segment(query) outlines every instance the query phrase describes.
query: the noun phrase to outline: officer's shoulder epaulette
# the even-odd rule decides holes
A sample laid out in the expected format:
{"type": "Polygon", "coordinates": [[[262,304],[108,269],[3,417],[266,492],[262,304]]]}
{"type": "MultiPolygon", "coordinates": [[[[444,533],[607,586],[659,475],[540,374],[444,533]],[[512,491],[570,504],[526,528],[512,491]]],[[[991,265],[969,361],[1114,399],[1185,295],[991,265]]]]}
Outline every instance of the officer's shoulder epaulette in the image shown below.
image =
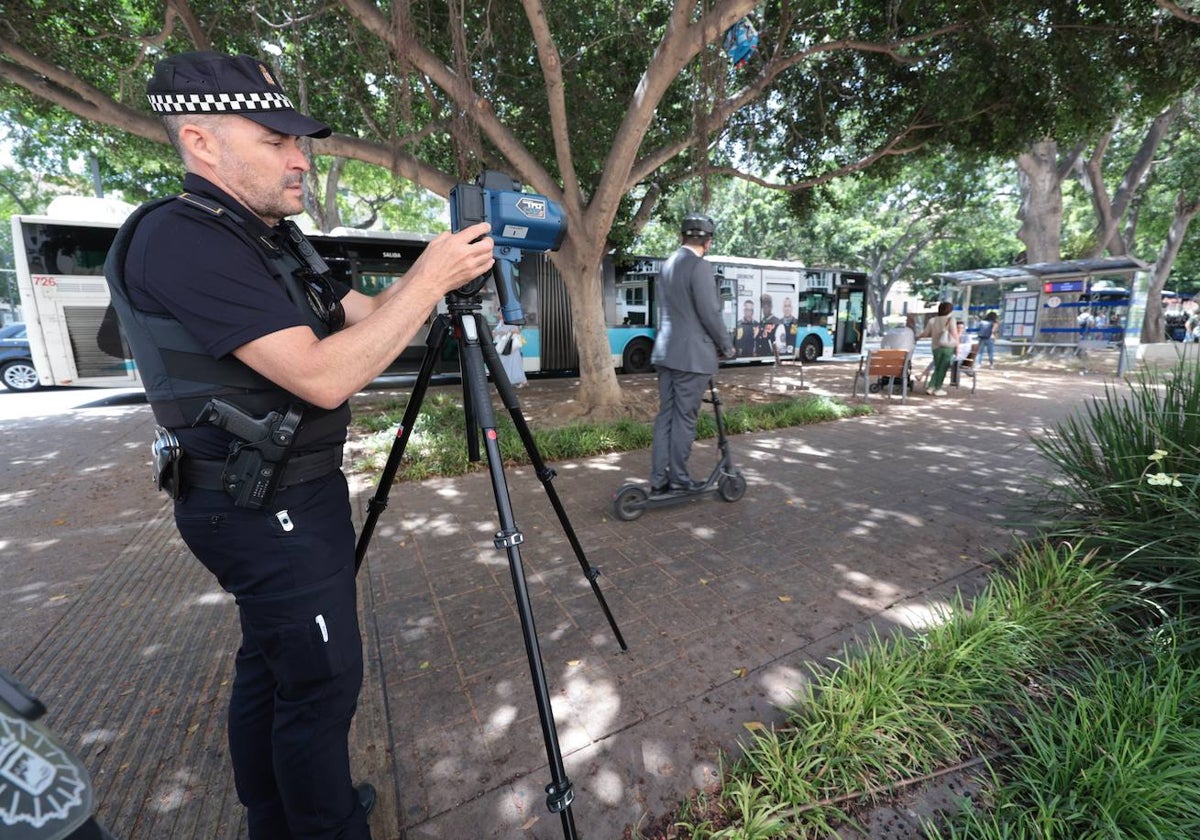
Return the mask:
{"type": "Polygon", "coordinates": [[[176,197],[180,200],[204,210],[216,216],[220,216],[226,213],[227,209],[219,204],[212,201],[188,192],[182,192],[176,197]]]}

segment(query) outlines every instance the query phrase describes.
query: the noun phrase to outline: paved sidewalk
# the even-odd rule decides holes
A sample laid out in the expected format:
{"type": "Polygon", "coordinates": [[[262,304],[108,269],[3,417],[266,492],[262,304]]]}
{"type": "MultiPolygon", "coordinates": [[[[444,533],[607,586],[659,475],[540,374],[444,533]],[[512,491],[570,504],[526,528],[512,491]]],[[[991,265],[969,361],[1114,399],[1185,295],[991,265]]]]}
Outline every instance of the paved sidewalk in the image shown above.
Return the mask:
{"type": "MultiPolygon", "coordinates": [[[[734,456],[749,483],[745,497],[733,505],[711,497],[624,523],[611,516],[611,494],[625,482],[645,480],[647,451],[556,464],[556,487],[629,649],[622,653],[539,482],[528,467],[506,471],[561,750],[577,795],[571,812],[581,839],[621,840],[669,813],[689,792],[716,781],[722,752],[735,752],[746,722],[774,723],[808,669],[869,632],[919,628],[960,589],[972,593],[987,577],[991,555],[1012,545],[1006,509],[1031,491],[1042,466],[1028,437],[1074,410],[1111,379],[1015,368],[980,372],[976,395],[952,389],[949,398],[871,399],[882,411],[870,417],[731,438],[734,456]]],[[[245,836],[228,769],[222,724],[237,628],[233,605],[181,545],[162,500],[143,484],[151,415],[145,405],[76,410],[68,418],[0,422],[10,470],[0,510],[1,593],[16,606],[5,623],[1,662],[42,695],[51,711],[47,722],[79,753],[96,778],[100,818],[123,840],[183,840],[245,836]],[[90,507],[58,510],[54,481],[91,482],[90,507]]],[[[380,805],[371,822],[376,840],[563,838],[561,820],[546,810],[544,786],[551,782],[506,555],[491,545],[499,518],[486,473],[394,486],[359,580],[368,674],[353,735],[356,771],[380,788],[380,805]]],[[[854,366],[826,362],[808,369],[810,391],[848,397],[854,366]]],[[[873,817],[872,837],[910,837],[911,823],[900,810],[873,817]]],[[[797,384],[787,372],[762,368],[742,387],[785,388],[797,384]]],[[[715,462],[715,446],[701,441],[692,456],[698,474],[715,462]]],[[[370,475],[355,487],[361,511],[376,487],[370,475]]]]}

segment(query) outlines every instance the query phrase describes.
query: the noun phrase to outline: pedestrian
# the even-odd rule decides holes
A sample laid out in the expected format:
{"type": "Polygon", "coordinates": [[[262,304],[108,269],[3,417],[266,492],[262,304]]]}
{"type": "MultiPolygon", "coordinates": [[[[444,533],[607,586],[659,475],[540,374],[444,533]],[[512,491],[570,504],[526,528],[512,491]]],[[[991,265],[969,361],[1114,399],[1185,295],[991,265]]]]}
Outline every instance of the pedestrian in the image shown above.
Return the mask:
{"type": "Polygon", "coordinates": [[[658,329],[652,355],[658,378],[659,410],[654,423],[650,481],[652,494],[696,491],[704,484],[691,479],[688,466],[699,410],[705,390],[717,370],[718,356],[733,357],[734,350],[721,315],[721,305],[712,267],[704,257],[710,250],[715,227],[712,218],[692,213],[684,219],[681,228],[681,247],[665,262],[657,286],[659,308],[658,329]]]}
{"type": "Polygon", "coordinates": [[[998,316],[995,311],[988,311],[980,322],[977,332],[978,349],[976,359],[981,362],[986,351],[989,367],[994,368],[995,331],[997,326],[998,316]]]}
{"type": "Polygon", "coordinates": [[[348,399],[392,364],[443,296],[491,269],[493,244],[487,222],[435,237],[401,282],[370,298],[326,276],[327,269],[289,217],[303,211],[302,180],[310,166],[299,139],[327,137],[331,128],[294,110],[271,69],[251,56],[192,51],[160,60],[148,85],[149,100],[184,164],[183,193],[141,206],[120,230],[105,267],[110,290],[160,428],[155,442],[160,485],[174,496],[174,519],[185,544],[236,601],[242,630],[229,702],[228,741],[238,798],[246,808],[250,840],[370,838],[367,815],[376,795],[369,783],[353,786],[347,737],[361,686],[363,666],[355,587],[355,539],[347,484],[340,467],[349,418],[348,399]]]}
{"type": "Polygon", "coordinates": [[[520,327],[514,324],[506,324],[501,314],[493,333],[494,344],[500,357],[504,371],[511,384],[517,387],[521,387],[528,381],[524,370],[522,350],[524,343],[520,327]]]}
{"type": "Polygon", "coordinates": [[[953,315],[953,304],[944,300],[939,305],[936,315],[928,319],[922,332],[918,338],[930,337],[933,348],[933,371],[926,387],[926,393],[935,396],[946,396],[947,392],[942,387],[947,372],[954,359],[958,344],[958,325],[953,315]]]}
{"type": "Polygon", "coordinates": [[[880,349],[903,349],[909,352],[910,357],[914,350],[917,338],[916,321],[916,314],[909,313],[906,317],[904,324],[898,325],[887,330],[880,339],[880,349]]]}

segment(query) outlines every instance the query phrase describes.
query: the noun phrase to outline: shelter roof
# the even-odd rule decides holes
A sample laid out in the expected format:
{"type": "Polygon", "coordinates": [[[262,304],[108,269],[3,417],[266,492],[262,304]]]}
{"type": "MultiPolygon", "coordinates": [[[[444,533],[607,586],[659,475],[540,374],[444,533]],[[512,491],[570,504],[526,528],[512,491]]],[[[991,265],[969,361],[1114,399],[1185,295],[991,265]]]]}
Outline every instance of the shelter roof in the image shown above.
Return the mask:
{"type": "Polygon", "coordinates": [[[1149,270],[1149,264],[1130,256],[1109,257],[976,269],[934,274],[937,278],[960,286],[968,285],[1034,283],[1149,270]]]}

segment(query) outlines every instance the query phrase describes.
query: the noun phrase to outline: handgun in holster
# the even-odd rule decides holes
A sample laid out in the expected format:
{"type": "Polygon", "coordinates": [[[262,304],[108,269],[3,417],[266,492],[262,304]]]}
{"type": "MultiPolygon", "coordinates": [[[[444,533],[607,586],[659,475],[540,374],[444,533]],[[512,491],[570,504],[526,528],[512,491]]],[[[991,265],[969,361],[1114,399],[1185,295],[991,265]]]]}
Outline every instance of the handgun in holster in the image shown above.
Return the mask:
{"type": "Polygon", "coordinates": [[[303,414],[303,407],[293,403],[284,414],[274,410],[260,418],[255,418],[236,406],[217,398],[211,398],[197,418],[194,424],[209,423],[229,432],[238,439],[230,444],[230,451],[222,475],[222,487],[238,507],[261,509],[270,503],[278,487],[303,414]]]}

